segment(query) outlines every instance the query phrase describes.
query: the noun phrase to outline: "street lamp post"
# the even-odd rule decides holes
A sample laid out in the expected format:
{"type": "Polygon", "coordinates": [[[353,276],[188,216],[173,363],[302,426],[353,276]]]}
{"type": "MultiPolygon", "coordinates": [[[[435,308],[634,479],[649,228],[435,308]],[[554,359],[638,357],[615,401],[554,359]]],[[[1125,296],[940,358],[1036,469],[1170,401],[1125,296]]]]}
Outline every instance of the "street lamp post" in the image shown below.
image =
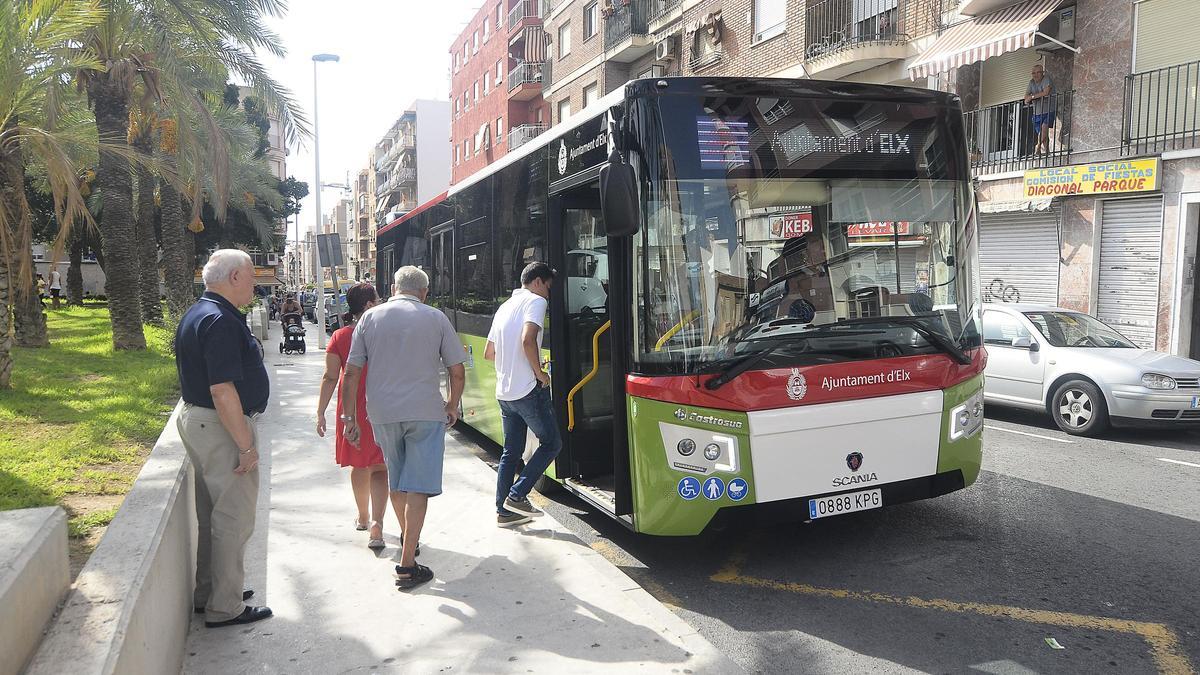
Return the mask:
{"type": "MultiPolygon", "coordinates": [[[[319,143],[319,104],[317,86],[318,64],[322,62],[337,62],[341,59],[337,55],[329,54],[317,54],[312,56],[314,67],[314,109],[313,113],[314,143],[314,182],[316,186],[315,197],[315,203],[316,223],[314,231],[319,234],[322,228],[321,193],[322,188],[320,176],[319,143]]],[[[322,269],[319,262],[314,267],[314,278],[316,285],[317,301],[314,309],[318,325],[318,346],[321,350],[326,348],[326,342],[324,299],[324,289],[322,269]]],[[[337,289],[335,287],[335,298],[337,289]]]]}

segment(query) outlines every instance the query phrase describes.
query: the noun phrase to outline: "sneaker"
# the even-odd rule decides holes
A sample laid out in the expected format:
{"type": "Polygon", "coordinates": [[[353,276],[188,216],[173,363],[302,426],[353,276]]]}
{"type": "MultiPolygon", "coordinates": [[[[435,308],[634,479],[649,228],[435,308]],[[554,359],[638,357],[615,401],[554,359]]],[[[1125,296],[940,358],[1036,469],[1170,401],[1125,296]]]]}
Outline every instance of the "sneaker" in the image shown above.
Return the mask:
{"type": "Polygon", "coordinates": [[[505,509],[509,510],[516,513],[531,517],[539,517],[544,515],[544,513],[532,505],[532,504],[527,498],[517,501],[510,497],[505,500],[504,505],[505,509]]]}
{"type": "Polygon", "coordinates": [[[512,513],[508,514],[497,514],[497,523],[498,527],[507,528],[515,527],[526,523],[531,522],[532,518],[521,514],[512,513]]]}

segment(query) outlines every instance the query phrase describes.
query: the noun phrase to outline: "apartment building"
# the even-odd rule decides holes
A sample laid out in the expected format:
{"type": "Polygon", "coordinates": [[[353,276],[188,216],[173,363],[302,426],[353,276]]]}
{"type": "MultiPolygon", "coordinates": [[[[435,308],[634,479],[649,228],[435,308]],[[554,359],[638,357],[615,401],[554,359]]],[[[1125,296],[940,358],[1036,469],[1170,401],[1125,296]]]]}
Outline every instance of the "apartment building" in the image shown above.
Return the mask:
{"type": "Polygon", "coordinates": [[[387,222],[445,191],[450,181],[450,105],[447,101],[417,100],[403,113],[375,145],[369,157],[370,170],[374,172],[374,223],[387,222]]]}
{"type": "Polygon", "coordinates": [[[375,245],[376,220],[374,214],[376,210],[375,187],[375,172],[370,168],[374,164],[369,155],[367,166],[359,170],[352,180],[352,210],[347,246],[349,253],[349,264],[353,280],[363,280],[372,278],[376,260],[375,245]]]}
{"type": "Polygon", "coordinates": [[[481,6],[450,47],[452,128],[451,132],[452,162],[452,181],[457,183],[540,133],[548,125],[548,113],[541,96],[545,67],[547,39],[543,27],[544,0],[490,0],[481,6]]]}
{"type": "Polygon", "coordinates": [[[1200,300],[1195,271],[1200,215],[1199,47],[1179,37],[1179,27],[1200,24],[1200,3],[1193,0],[558,0],[545,15],[551,42],[543,94],[557,123],[632,78],[674,76],[802,77],[936,88],[957,93],[962,98],[971,164],[976,175],[982,284],[986,300],[1050,303],[1090,312],[1121,330],[1138,345],[1200,357],[1200,300]],[[1040,65],[1053,83],[1052,95],[1036,109],[1023,101],[1034,65],[1040,65]],[[1033,125],[1034,112],[1054,118],[1043,145],[1033,125]]]}

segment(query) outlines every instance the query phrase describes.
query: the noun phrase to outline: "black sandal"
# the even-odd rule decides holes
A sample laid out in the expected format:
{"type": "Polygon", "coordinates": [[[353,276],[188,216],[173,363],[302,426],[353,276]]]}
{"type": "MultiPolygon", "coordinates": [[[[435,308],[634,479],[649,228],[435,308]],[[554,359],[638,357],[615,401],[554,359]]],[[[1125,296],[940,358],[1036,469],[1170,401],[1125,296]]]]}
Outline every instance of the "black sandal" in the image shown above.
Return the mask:
{"type": "Polygon", "coordinates": [[[401,590],[408,590],[433,579],[434,575],[431,569],[418,563],[414,563],[413,567],[405,567],[398,565],[395,568],[397,575],[407,575],[409,576],[397,578],[395,582],[397,587],[401,590]]]}

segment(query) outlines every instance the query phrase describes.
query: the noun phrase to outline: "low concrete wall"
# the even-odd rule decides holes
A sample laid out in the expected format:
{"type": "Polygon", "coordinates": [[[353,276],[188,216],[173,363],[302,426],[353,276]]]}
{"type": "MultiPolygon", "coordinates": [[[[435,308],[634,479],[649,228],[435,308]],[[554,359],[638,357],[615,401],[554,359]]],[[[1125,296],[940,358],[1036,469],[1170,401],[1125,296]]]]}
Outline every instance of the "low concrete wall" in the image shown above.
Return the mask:
{"type": "Polygon", "coordinates": [[[0,673],[18,673],[34,652],[47,625],[67,591],[70,584],[66,514],[59,506],[0,512],[0,673]]]}
{"type": "Polygon", "coordinates": [[[47,634],[27,671],[31,675],[138,673],[172,673],[180,670],[191,615],[195,543],[194,497],[191,467],[176,428],[178,404],[134,485],[99,544],[80,573],[64,607],[47,634]]]}

